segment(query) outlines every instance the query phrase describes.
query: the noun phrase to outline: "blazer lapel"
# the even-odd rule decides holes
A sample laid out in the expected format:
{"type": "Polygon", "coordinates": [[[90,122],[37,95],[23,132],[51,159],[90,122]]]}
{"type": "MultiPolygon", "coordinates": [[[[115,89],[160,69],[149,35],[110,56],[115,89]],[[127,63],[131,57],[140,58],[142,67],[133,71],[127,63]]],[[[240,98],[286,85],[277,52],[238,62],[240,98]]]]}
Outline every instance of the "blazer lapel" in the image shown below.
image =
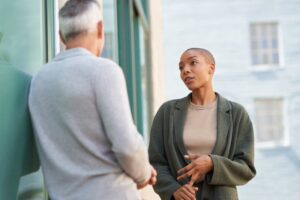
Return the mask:
{"type": "Polygon", "coordinates": [[[229,102],[224,98],[220,95],[218,93],[218,98],[217,119],[217,137],[215,145],[213,149],[212,154],[222,155],[225,148],[226,143],[228,134],[231,126],[232,126],[230,109],[231,109],[229,102]]]}
{"type": "Polygon", "coordinates": [[[174,113],[174,126],[175,140],[175,144],[177,144],[178,149],[181,154],[183,159],[185,160],[183,156],[188,154],[184,145],[183,138],[183,131],[186,115],[189,100],[189,96],[182,99],[181,99],[176,103],[174,113]]]}

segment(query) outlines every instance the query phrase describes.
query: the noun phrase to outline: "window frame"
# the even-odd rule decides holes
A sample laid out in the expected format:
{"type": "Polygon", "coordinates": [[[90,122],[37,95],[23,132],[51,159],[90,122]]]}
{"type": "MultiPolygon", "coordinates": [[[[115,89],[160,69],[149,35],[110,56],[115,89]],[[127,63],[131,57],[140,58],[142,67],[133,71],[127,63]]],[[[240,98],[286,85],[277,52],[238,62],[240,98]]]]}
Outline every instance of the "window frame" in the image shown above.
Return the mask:
{"type": "MultiPolygon", "coordinates": [[[[250,22],[248,28],[249,38],[248,43],[249,41],[250,57],[250,63],[251,71],[259,72],[262,71],[281,70],[284,69],[284,61],[282,39],[281,27],[279,22],[275,20],[271,20],[273,21],[256,21],[250,22]],[[279,64],[272,64],[274,63],[266,64],[254,64],[253,57],[253,50],[252,43],[254,35],[253,37],[252,33],[252,26],[268,25],[270,24],[274,24],[276,25],[277,35],[278,63],[279,64]]],[[[258,44],[261,44],[261,40],[260,43],[258,44]]]]}
{"type": "Polygon", "coordinates": [[[288,109],[287,111],[288,105],[287,98],[286,98],[282,96],[263,96],[259,97],[255,97],[253,100],[254,114],[255,112],[254,119],[255,119],[253,124],[254,124],[255,135],[256,141],[256,145],[258,149],[267,149],[281,147],[286,147],[290,145],[290,136],[289,132],[288,115],[288,109]],[[255,101],[258,100],[278,100],[276,99],[281,99],[282,101],[282,111],[281,109],[282,115],[282,123],[283,129],[282,138],[279,142],[277,141],[259,141],[258,138],[258,134],[259,134],[257,126],[257,122],[259,119],[257,118],[256,105],[255,101]]]}
{"type": "MultiPolygon", "coordinates": [[[[149,116],[150,112],[151,108],[151,103],[147,106],[147,110],[143,110],[142,93],[142,85],[141,87],[142,79],[141,70],[140,54],[142,50],[140,49],[139,20],[141,21],[142,28],[144,31],[144,36],[148,42],[145,42],[145,53],[147,54],[146,63],[148,72],[152,71],[151,70],[151,65],[149,57],[150,37],[149,27],[149,23],[147,17],[147,6],[146,1],[136,0],[124,0],[120,1],[117,1],[117,13],[118,37],[119,63],[124,72],[127,84],[127,88],[129,96],[129,100],[133,117],[134,120],[140,133],[147,139],[145,131],[145,127],[150,125],[150,116],[145,126],[143,114],[145,111],[149,116]]],[[[151,73],[148,73],[147,82],[147,96],[151,98],[151,89],[150,80],[152,80],[151,73]]]]}

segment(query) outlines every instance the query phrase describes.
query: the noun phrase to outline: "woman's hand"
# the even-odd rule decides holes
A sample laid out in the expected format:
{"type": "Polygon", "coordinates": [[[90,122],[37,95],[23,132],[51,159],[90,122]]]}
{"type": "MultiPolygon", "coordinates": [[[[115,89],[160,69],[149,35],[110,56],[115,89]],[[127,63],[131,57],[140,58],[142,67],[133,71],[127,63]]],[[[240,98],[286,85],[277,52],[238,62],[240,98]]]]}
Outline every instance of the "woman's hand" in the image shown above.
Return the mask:
{"type": "Polygon", "coordinates": [[[203,155],[199,156],[195,155],[186,155],[185,158],[191,160],[192,162],[185,167],[179,170],[178,173],[178,174],[182,174],[176,179],[180,180],[183,179],[187,177],[191,177],[189,184],[189,185],[193,185],[194,183],[199,182],[202,180],[206,173],[207,173],[213,169],[213,163],[211,157],[208,155],[203,155]]]}
{"type": "Polygon", "coordinates": [[[173,198],[174,196],[175,200],[196,200],[196,193],[198,189],[197,187],[194,187],[188,184],[182,186],[173,193],[173,198]]]}

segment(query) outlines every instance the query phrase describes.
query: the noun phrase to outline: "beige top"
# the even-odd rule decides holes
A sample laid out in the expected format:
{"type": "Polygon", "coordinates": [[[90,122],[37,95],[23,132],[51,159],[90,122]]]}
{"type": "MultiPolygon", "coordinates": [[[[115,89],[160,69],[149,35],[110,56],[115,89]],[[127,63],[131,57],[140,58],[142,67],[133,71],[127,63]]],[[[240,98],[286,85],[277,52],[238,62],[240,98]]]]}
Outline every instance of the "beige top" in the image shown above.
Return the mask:
{"type": "Polygon", "coordinates": [[[188,108],[187,113],[186,119],[183,132],[183,138],[184,144],[189,155],[193,155],[210,154],[212,151],[216,141],[217,129],[217,97],[215,101],[207,105],[196,105],[191,102],[188,108]]]}

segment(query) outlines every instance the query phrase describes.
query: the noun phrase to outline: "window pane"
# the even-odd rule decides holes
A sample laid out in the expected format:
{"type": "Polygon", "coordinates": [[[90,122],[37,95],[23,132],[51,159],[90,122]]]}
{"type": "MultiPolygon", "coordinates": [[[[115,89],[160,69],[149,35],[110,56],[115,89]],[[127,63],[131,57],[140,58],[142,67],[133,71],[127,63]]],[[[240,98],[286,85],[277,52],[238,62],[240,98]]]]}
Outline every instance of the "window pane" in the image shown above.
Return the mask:
{"type": "Polygon", "coordinates": [[[264,49],[268,48],[268,43],[267,39],[263,39],[262,42],[262,48],[264,49]]]}
{"type": "Polygon", "coordinates": [[[278,53],[273,53],[272,58],[272,60],[274,64],[279,63],[279,58],[278,53]]]}
{"type": "Polygon", "coordinates": [[[279,142],[283,140],[283,106],[282,99],[256,99],[255,102],[256,119],[257,137],[258,142],[279,142]]]}
{"type": "Polygon", "coordinates": [[[117,41],[116,22],[116,9],[115,0],[103,0],[103,11],[104,17],[103,15],[104,20],[105,34],[105,42],[103,51],[102,56],[113,60],[118,61],[117,56],[118,58],[117,51],[117,41]]]}
{"type": "Polygon", "coordinates": [[[262,65],[263,64],[268,64],[268,55],[266,53],[262,55],[263,57],[262,65]]]}
{"type": "Polygon", "coordinates": [[[25,71],[29,73],[34,73],[40,68],[43,63],[44,59],[44,52],[42,18],[43,20],[42,11],[42,1],[25,0],[13,1],[5,0],[1,0],[0,7],[0,30],[1,34],[0,47],[0,62],[3,64],[18,68],[25,71]]]}
{"type": "Polygon", "coordinates": [[[260,29],[261,35],[261,37],[267,37],[268,31],[268,26],[266,24],[262,24],[259,29],[260,29]]]}
{"type": "Polygon", "coordinates": [[[272,47],[274,48],[278,48],[278,43],[276,39],[272,39],[272,47]]]}
{"type": "Polygon", "coordinates": [[[250,26],[251,34],[251,38],[252,60],[252,64],[255,65],[263,64],[264,65],[275,65],[279,64],[278,40],[277,35],[277,24],[275,23],[259,23],[255,24],[251,24],[250,26]],[[275,53],[278,56],[274,56],[275,53]],[[255,56],[253,55],[256,54],[255,56]]]}

